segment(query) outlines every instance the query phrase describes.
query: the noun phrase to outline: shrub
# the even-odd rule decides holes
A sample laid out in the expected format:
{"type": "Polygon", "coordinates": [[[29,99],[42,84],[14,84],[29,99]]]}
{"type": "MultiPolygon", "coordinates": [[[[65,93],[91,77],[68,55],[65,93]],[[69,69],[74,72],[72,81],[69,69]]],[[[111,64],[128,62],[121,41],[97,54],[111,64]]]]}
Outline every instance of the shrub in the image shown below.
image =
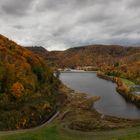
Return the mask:
{"type": "Polygon", "coordinates": [[[11,92],[13,96],[13,97],[18,98],[19,98],[23,95],[24,89],[23,85],[21,83],[17,82],[13,84],[11,88],[11,92]]]}

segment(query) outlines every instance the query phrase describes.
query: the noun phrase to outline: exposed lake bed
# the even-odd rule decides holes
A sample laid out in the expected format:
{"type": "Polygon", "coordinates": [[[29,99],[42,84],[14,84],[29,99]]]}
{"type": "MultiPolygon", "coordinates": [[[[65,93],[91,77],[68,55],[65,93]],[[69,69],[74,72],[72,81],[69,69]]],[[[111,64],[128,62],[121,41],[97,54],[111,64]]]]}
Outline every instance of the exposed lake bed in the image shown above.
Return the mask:
{"type": "Polygon", "coordinates": [[[138,108],[133,104],[126,101],[122,96],[117,93],[116,88],[116,84],[109,81],[104,80],[97,77],[95,72],[63,72],[62,74],[61,72],[60,78],[64,84],[65,84],[69,87],[77,91],[86,93],[92,96],[100,96],[101,98],[100,100],[96,102],[94,106],[97,111],[106,115],[109,115],[119,117],[135,119],[139,119],[140,117],[140,109],[138,108]]]}

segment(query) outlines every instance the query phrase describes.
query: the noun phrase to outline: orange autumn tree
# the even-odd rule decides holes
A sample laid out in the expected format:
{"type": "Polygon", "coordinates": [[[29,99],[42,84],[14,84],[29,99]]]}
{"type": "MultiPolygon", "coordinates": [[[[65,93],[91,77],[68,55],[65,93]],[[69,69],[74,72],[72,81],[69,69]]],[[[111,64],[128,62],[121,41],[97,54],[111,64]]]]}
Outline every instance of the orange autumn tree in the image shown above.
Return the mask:
{"type": "Polygon", "coordinates": [[[11,88],[11,92],[14,97],[16,98],[20,98],[22,96],[24,89],[23,85],[19,82],[17,82],[13,84],[11,88]]]}

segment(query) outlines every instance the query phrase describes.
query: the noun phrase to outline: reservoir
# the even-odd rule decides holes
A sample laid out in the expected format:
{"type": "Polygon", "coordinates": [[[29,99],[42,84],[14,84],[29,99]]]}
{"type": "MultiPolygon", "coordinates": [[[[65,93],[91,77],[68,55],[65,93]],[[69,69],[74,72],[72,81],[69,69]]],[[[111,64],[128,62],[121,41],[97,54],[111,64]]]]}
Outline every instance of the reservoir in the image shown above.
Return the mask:
{"type": "Polygon", "coordinates": [[[60,79],[64,84],[73,89],[77,91],[86,93],[90,95],[96,96],[100,96],[101,98],[100,100],[96,102],[94,106],[98,112],[108,115],[120,117],[129,118],[140,118],[140,109],[138,108],[133,104],[126,101],[116,90],[116,84],[109,81],[104,80],[97,77],[95,72],[62,72],[60,75],[60,79]]]}

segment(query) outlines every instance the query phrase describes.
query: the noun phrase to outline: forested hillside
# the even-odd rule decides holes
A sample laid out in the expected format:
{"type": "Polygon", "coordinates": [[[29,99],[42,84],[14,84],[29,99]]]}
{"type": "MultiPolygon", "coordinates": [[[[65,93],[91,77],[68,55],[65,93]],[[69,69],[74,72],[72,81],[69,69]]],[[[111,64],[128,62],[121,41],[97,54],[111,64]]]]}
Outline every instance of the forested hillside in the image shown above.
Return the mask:
{"type": "Polygon", "coordinates": [[[97,69],[105,72],[105,73],[110,75],[117,76],[129,79],[137,83],[140,83],[140,47],[125,47],[114,45],[90,45],[92,46],[87,46],[71,48],[67,50],[63,51],[53,51],[49,52],[44,50],[40,51],[41,49],[38,47],[34,47],[28,48],[46,59],[48,64],[52,67],[59,68],[67,68],[65,67],[75,68],[78,66],[84,67],[85,66],[92,66],[96,68],[99,68],[97,69]]]}
{"type": "Polygon", "coordinates": [[[0,115],[0,129],[5,130],[25,128],[31,127],[41,123],[50,117],[56,109],[56,103],[58,92],[59,81],[53,76],[53,74],[46,64],[43,59],[24,48],[16,44],[16,43],[1,35],[0,36],[0,115]]]}
{"type": "Polygon", "coordinates": [[[131,62],[131,63],[137,61],[135,60],[139,60],[140,50],[140,48],[138,47],[125,47],[114,45],[92,45],[90,46],[78,47],[67,49],[69,50],[61,51],[52,51],[50,52],[48,51],[42,47],[28,47],[26,48],[38,54],[48,61],[49,64],[53,66],[60,67],[67,67],[86,66],[96,66],[100,67],[110,65],[116,64],[114,63],[118,62],[122,62],[122,61],[126,63],[131,62]]]}

